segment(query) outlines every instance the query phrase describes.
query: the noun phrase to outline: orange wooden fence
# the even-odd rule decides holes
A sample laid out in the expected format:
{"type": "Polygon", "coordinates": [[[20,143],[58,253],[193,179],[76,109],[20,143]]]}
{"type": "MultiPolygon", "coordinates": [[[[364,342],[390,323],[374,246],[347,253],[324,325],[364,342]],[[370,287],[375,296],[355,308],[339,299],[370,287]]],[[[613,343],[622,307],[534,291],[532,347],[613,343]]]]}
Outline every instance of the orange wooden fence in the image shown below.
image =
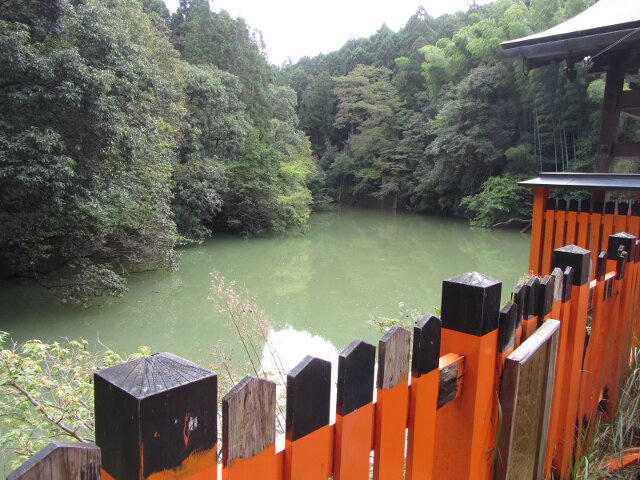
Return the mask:
{"type": "MultiPolygon", "coordinates": [[[[248,376],[222,398],[221,446],[218,439],[217,374],[165,352],[125,363],[95,373],[96,442],[101,451],[102,478],[119,480],[138,479],[323,479],[406,479],[568,478],[573,459],[580,456],[597,414],[610,416],[615,409],[633,344],[637,345],[639,331],[640,249],[636,237],[623,232],[611,235],[599,256],[575,244],[550,251],[549,274],[516,286],[510,301],[500,306],[502,283],[474,271],[443,281],[441,318],[426,314],[411,331],[393,326],[376,346],[357,340],[339,354],[335,423],[330,421],[331,365],[325,360],[306,356],[287,376],[285,448],[276,450],[276,390],[273,382],[248,376]],[[223,452],[220,466],[216,452],[223,452]]],[[[29,461],[9,479],[28,478],[29,461]]]]}

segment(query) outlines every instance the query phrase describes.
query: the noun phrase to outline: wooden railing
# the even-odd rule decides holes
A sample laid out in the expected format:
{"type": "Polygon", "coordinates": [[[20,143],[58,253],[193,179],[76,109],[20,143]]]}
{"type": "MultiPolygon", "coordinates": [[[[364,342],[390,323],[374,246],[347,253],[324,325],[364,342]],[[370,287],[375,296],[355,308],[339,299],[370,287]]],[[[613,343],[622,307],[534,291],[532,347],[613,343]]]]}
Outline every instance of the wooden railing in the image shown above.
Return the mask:
{"type": "MultiPolygon", "coordinates": [[[[335,422],[330,422],[331,363],[308,356],[287,375],[285,448],[276,449],[276,387],[271,381],[247,376],[222,399],[222,462],[218,466],[217,374],[170,354],[161,353],[95,372],[96,442],[101,452],[102,478],[109,479],[312,479],[369,479],[371,474],[375,480],[526,478],[568,478],[572,458],[579,457],[599,413],[609,417],[616,408],[621,384],[628,367],[630,351],[640,332],[639,263],[640,248],[635,236],[620,233],[610,236],[604,252],[597,256],[591,277],[593,253],[575,244],[550,251],[549,274],[516,286],[510,301],[500,307],[502,283],[474,271],[443,281],[441,318],[426,314],[411,331],[394,326],[378,341],[376,373],[376,346],[356,339],[339,354],[335,422]]],[[[23,474],[32,467],[29,462],[21,467],[23,474]]],[[[551,210],[554,220],[562,211],[551,210]]],[[[9,479],[29,478],[14,474],[9,479]]]]}

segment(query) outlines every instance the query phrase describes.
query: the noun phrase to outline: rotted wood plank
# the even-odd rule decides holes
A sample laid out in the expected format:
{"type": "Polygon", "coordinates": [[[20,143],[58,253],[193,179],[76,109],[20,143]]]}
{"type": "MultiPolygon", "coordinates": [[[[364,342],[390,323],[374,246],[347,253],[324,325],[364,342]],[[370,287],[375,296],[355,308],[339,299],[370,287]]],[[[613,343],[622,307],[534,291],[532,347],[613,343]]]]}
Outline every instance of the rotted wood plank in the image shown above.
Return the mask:
{"type": "Polygon", "coordinates": [[[560,322],[553,320],[548,320],[526,341],[508,357],[504,368],[502,388],[500,394],[500,401],[503,417],[499,441],[499,451],[497,471],[497,479],[543,478],[544,463],[552,395],[560,322]]]}
{"type": "Polygon", "coordinates": [[[243,380],[233,387],[222,400],[223,430],[223,465],[231,467],[237,459],[254,457],[275,443],[276,384],[270,381],[246,375],[243,380]]]}
{"type": "Polygon", "coordinates": [[[51,442],[19,467],[8,475],[7,480],[99,480],[101,476],[101,457],[100,450],[96,445],[71,442],[51,442]]]}
{"type": "Polygon", "coordinates": [[[379,343],[379,354],[377,384],[377,388],[381,389],[384,391],[389,390],[408,378],[411,335],[407,330],[397,326],[393,326],[389,330],[381,339],[379,343]]]}

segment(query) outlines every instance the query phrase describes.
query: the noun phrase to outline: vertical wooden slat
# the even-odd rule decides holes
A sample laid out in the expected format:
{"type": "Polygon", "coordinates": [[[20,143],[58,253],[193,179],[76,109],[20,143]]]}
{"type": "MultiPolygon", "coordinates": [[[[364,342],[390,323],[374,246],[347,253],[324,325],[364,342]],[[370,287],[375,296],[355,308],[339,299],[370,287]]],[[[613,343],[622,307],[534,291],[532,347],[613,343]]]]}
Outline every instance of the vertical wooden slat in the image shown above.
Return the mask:
{"type": "Polygon", "coordinates": [[[545,225],[544,220],[545,216],[545,212],[549,189],[545,187],[537,187],[534,191],[533,216],[531,231],[530,258],[529,263],[529,273],[535,275],[540,274],[542,256],[544,241],[544,231],[545,225]]]}
{"type": "Polygon", "coordinates": [[[436,425],[436,440],[439,450],[434,463],[434,478],[478,479],[488,477],[492,458],[490,454],[494,435],[492,427],[498,420],[491,418],[494,394],[498,317],[500,306],[501,282],[475,272],[471,272],[443,281],[442,300],[442,328],[441,354],[454,353],[464,356],[464,380],[462,396],[438,410],[436,425]]]}
{"type": "Polygon", "coordinates": [[[603,251],[608,251],[608,240],[611,235],[615,233],[614,231],[615,211],[615,202],[610,201],[605,203],[605,213],[602,219],[602,231],[601,244],[599,247],[598,252],[603,251]]]}
{"type": "Polygon", "coordinates": [[[499,444],[499,460],[497,464],[496,479],[542,479],[543,475],[550,410],[553,387],[560,321],[548,320],[535,333],[507,358],[504,370],[504,378],[500,395],[500,402],[503,414],[499,444]]]}
{"type": "Polygon", "coordinates": [[[338,374],[334,463],[334,479],[339,480],[368,480],[370,455],[372,449],[375,417],[373,398],[375,359],[375,346],[360,340],[353,340],[338,356],[338,374]]]}
{"type": "Polygon", "coordinates": [[[568,210],[566,216],[566,223],[565,244],[575,244],[577,240],[578,224],[578,219],[579,201],[575,199],[571,199],[568,203],[568,210]]]}
{"type": "Polygon", "coordinates": [[[526,286],[521,284],[517,284],[515,288],[513,293],[512,298],[513,303],[517,305],[517,311],[515,327],[514,340],[514,348],[516,348],[520,345],[522,338],[522,331],[525,300],[526,300],[527,288],[526,286]]]}
{"type": "Polygon", "coordinates": [[[561,429],[560,458],[559,466],[563,475],[567,472],[573,451],[575,426],[577,419],[586,330],[588,305],[590,289],[590,252],[578,246],[573,245],[554,250],[553,255],[553,266],[561,268],[573,267],[573,283],[571,295],[571,311],[568,323],[562,323],[560,335],[566,334],[567,345],[562,387],[563,391],[563,398],[566,403],[565,414],[562,418],[564,424],[561,429]]]}
{"type": "Polygon", "coordinates": [[[40,450],[36,454],[7,476],[7,480],[55,480],[59,479],[70,480],[99,480],[101,473],[101,457],[100,450],[95,444],[68,442],[52,442],[40,450]]]}
{"type": "Polygon", "coordinates": [[[508,301],[503,306],[499,313],[498,332],[497,362],[496,367],[496,391],[499,391],[499,385],[503,367],[507,357],[515,350],[515,334],[518,311],[518,307],[515,303],[508,301]]]}
{"type": "Polygon", "coordinates": [[[96,372],[94,376],[95,404],[96,443],[101,448],[103,470],[115,480],[166,478],[179,476],[199,478],[217,478],[216,444],[217,440],[217,374],[169,353],[160,353],[127,362],[96,372]]]}
{"type": "MultiPolygon", "coordinates": [[[[602,251],[600,247],[601,244],[603,211],[604,205],[599,202],[593,202],[592,209],[592,213],[590,217],[590,229],[589,240],[587,249],[591,252],[591,259],[594,266],[596,262],[598,254],[602,251]]],[[[592,274],[592,279],[594,278],[592,274]]]]}
{"type": "Polygon", "coordinates": [[[554,278],[554,291],[553,302],[552,307],[551,318],[556,319],[560,319],[561,309],[562,304],[563,282],[563,274],[562,269],[555,267],[551,274],[554,278]]]}
{"type": "Polygon", "coordinates": [[[259,478],[267,480],[282,480],[284,466],[282,456],[277,457],[275,451],[275,431],[276,387],[275,383],[247,375],[242,381],[232,388],[222,400],[222,413],[223,417],[222,434],[223,455],[222,460],[222,480],[242,480],[248,478],[259,478]]]}
{"type": "Polygon", "coordinates": [[[551,271],[551,256],[554,246],[555,232],[556,224],[555,220],[556,214],[556,203],[555,199],[547,198],[547,208],[545,212],[545,218],[544,222],[545,224],[543,246],[543,252],[541,262],[541,267],[539,271],[534,273],[537,275],[545,275],[551,271]]]}
{"type": "Polygon", "coordinates": [[[526,339],[534,332],[538,325],[538,312],[540,292],[540,281],[538,277],[532,277],[527,282],[527,293],[524,308],[524,318],[522,334],[522,340],[526,339]]]}
{"type": "Polygon", "coordinates": [[[555,286],[555,277],[551,275],[545,276],[540,284],[538,314],[538,327],[550,317],[554,300],[555,286]]]}
{"type": "Polygon", "coordinates": [[[411,335],[408,331],[397,326],[393,326],[382,338],[379,343],[379,353],[377,383],[376,418],[375,427],[373,480],[387,480],[402,479],[404,474],[404,442],[407,423],[409,400],[408,378],[411,335]]]}
{"type": "Polygon", "coordinates": [[[576,240],[576,244],[588,250],[589,218],[590,214],[588,201],[581,200],[579,206],[579,211],[577,220],[578,226],[577,236],[576,240]]]}
{"type": "Polygon", "coordinates": [[[413,343],[408,433],[407,446],[406,480],[426,480],[432,478],[433,458],[435,450],[435,432],[439,379],[439,359],[442,321],[433,315],[424,315],[414,327],[413,343]]]}
{"type": "MultiPolygon", "coordinates": [[[[567,201],[564,199],[558,199],[557,204],[555,220],[556,224],[555,228],[555,232],[553,246],[554,250],[568,244],[565,240],[565,235],[567,226],[566,222],[567,218],[567,201]]],[[[543,272],[542,276],[550,273],[550,270],[543,272]]]]}
{"type": "Polygon", "coordinates": [[[285,480],[326,480],[332,473],[334,430],[329,427],[331,376],[331,362],[307,355],[287,376],[285,451],[285,480]]]}

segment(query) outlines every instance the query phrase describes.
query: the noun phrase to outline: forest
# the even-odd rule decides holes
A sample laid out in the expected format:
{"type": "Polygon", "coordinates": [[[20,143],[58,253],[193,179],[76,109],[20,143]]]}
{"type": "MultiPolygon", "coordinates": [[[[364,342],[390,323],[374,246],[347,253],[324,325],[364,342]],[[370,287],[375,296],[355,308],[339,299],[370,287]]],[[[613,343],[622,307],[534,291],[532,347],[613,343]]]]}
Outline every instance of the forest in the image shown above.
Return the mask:
{"type": "MultiPolygon", "coordinates": [[[[246,235],[303,231],[311,210],[346,205],[391,208],[441,215],[466,216],[476,225],[489,226],[508,217],[530,217],[531,197],[516,182],[539,171],[592,171],[604,81],[579,67],[575,82],[565,80],[564,64],[525,72],[522,65],[500,61],[500,42],[546,29],[588,8],[594,0],[498,0],[486,6],[473,5],[465,12],[433,18],[421,7],[397,33],[383,25],[372,37],[350,40],[338,51],[278,66],[268,64],[260,32],[224,11],[214,13],[208,0],[181,0],[177,11],[171,15],[162,0],[8,0],[0,2],[0,225],[0,278],[29,277],[67,302],[82,303],[97,295],[120,295],[126,288],[126,273],[174,266],[177,246],[206,239],[217,232],[234,231],[246,235]]],[[[640,138],[637,126],[624,122],[620,131],[630,140],[640,138]]]]}

